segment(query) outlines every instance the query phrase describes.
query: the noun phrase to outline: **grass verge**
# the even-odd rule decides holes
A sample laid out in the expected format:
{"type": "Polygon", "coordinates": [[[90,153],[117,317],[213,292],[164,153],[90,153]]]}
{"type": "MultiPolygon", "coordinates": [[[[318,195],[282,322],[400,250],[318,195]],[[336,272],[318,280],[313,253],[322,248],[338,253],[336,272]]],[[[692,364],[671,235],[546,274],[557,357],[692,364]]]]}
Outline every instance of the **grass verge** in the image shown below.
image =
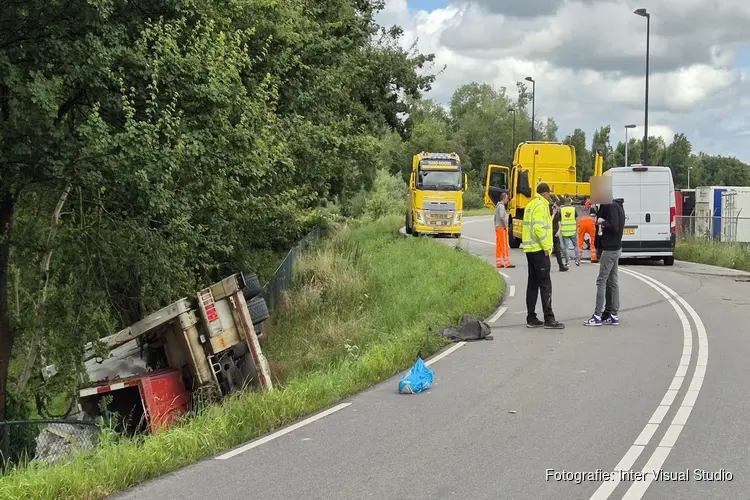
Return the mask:
{"type": "Polygon", "coordinates": [[[222,451],[294,421],[387,378],[410,366],[419,354],[425,358],[446,343],[426,331],[457,322],[462,313],[484,316],[495,307],[505,286],[493,267],[476,257],[425,238],[404,238],[397,233],[403,218],[395,217],[342,229],[298,261],[294,288],[275,317],[266,353],[283,386],[274,392],[239,394],[207,408],[181,426],[146,437],[105,444],[62,465],[48,466],[31,465],[0,478],[0,499],[99,499],[222,451]]]}
{"type": "Polygon", "coordinates": [[[464,210],[463,212],[463,216],[466,217],[474,216],[493,215],[494,211],[487,208],[482,208],[478,209],[474,209],[464,210]]]}
{"type": "Polygon", "coordinates": [[[722,267],[750,272],[750,246],[743,244],[734,244],[717,242],[701,239],[688,239],[679,239],[675,249],[675,258],[680,260],[722,267]]]}

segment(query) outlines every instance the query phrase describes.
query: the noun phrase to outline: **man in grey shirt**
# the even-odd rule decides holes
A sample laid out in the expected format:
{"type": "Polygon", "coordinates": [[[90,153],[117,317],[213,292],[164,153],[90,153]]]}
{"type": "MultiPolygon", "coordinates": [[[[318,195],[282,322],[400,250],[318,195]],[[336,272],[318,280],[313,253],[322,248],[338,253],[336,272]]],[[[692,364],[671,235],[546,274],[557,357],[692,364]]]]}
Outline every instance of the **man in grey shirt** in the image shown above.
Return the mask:
{"type": "Polygon", "coordinates": [[[508,201],[508,197],[507,192],[503,192],[499,201],[496,205],[494,219],[496,238],[496,268],[511,268],[516,267],[510,262],[509,251],[509,239],[508,216],[506,210],[506,205],[508,201]]]}

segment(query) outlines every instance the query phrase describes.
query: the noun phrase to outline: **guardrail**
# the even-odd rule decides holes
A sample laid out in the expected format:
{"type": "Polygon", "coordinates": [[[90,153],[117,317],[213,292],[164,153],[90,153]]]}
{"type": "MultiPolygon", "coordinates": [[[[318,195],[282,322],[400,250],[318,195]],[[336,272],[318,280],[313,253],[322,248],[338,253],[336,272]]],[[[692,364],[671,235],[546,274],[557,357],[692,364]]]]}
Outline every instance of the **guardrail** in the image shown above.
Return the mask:
{"type": "Polygon", "coordinates": [[[0,473],[33,460],[45,463],[53,463],[78,451],[92,450],[98,442],[100,428],[98,422],[60,419],[38,419],[29,420],[0,421],[0,473]]]}
{"type": "Polygon", "coordinates": [[[706,216],[677,216],[675,221],[677,237],[682,238],[703,239],[713,241],[728,243],[750,243],[750,217],[706,216]]]}

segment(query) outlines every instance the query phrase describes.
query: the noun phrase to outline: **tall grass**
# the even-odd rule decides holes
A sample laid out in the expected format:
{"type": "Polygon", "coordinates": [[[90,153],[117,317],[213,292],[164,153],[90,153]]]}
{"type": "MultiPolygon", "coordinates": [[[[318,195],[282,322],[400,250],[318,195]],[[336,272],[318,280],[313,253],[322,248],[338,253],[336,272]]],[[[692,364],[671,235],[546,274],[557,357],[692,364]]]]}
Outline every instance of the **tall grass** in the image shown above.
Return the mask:
{"type": "Polygon", "coordinates": [[[739,243],[723,243],[705,239],[701,239],[687,238],[678,240],[675,251],[675,258],[680,260],[718,266],[750,272],[750,245],[739,243]]]}
{"type": "Polygon", "coordinates": [[[445,342],[427,330],[454,323],[465,313],[483,315],[491,312],[505,286],[493,268],[475,257],[425,239],[402,238],[397,231],[403,220],[399,216],[340,230],[298,261],[294,288],[276,313],[266,352],[276,376],[284,385],[274,392],[238,394],[206,408],[182,426],[141,438],[108,443],[65,464],[50,466],[33,465],[0,478],[0,499],[98,499],[245,442],[333,403],[407,368],[418,357],[433,353],[445,342]]]}

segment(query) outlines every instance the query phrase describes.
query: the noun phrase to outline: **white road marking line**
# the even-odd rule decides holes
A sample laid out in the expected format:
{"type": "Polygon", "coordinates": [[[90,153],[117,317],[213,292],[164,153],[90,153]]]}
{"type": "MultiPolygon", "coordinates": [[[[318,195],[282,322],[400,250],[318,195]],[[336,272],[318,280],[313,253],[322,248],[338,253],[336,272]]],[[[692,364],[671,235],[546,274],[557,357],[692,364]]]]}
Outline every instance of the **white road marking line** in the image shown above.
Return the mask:
{"type": "Polygon", "coordinates": [[[698,353],[696,365],[689,388],[683,399],[681,404],[665,434],[647,463],[641,471],[646,474],[643,481],[639,481],[632,484],[623,497],[623,500],[640,500],[655,479],[653,471],[658,471],[663,465],[685,426],[696,401],[699,392],[704,380],[708,357],[708,344],[706,328],[699,315],[691,305],[672,289],[660,282],[650,277],[634,271],[628,270],[624,271],[640,279],[646,280],[654,286],[659,286],[677,300],[690,316],[696,328],[698,337],[698,353]]]}
{"type": "Polygon", "coordinates": [[[507,307],[503,306],[495,313],[489,321],[489,323],[494,323],[507,311],[507,307]]]}
{"type": "Polygon", "coordinates": [[[441,353],[435,356],[424,362],[427,367],[434,363],[444,358],[458,349],[467,344],[465,341],[461,341],[452,346],[441,353]]]}
{"type": "Polygon", "coordinates": [[[461,238],[467,240],[485,244],[495,246],[496,243],[485,240],[478,239],[462,235],[461,238]]]}
{"type": "MultiPolygon", "coordinates": [[[[674,403],[674,396],[668,405],[660,404],[631,447],[618,465],[614,470],[617,471],[630,469],[652,438],[668,411],[674,403]]],[[[661,287],[661,283],[646,276],[622,268],[623,272],[649,285],[664,297],[674,309],[680,319],[683,330],[683,361],[686,355],[689,362],[692,345],[692,331],[686,315],[676,301],[665,291],[661,287]]],[[[590,500],[604,500],[609,498],[620,482],[620,474],[613,474],[610,480],[603,482],[590,498],[590,500]]],[[[684,376],[679,376],[679,367],[662,401],[663,403],[672,392],[676,394],[684,381],[684,376]]]]}
{"type": "Polygon", "coordinates": [[[516,289],[515,285],[510,285],[509,293],[509,297],[514,297],[515,295],[516,289]]]}
{"type": "Polygon", "coordinates": [[[478,222],[489,221],[494,219],[494,216],[468,216],[472,218],[468,220],[464,219],[463,223],[464,225],[478,222]]]}
{"type": "Polygon", "coordinates": [[[267,443],[302,427],[343,409],[351,405],[353,403],[342,403],[292,425],[282,429],[262,438],[253,441],[247,444],[217,457],[216,460],[225,460],[233,457],[267,443]]]}
{"type": "Polygon", "coordinates": [[[506,279],[510,279],[510,276],[506,273],[502,271],[498,270],[498,273],[504,277],[506,279]]]}

